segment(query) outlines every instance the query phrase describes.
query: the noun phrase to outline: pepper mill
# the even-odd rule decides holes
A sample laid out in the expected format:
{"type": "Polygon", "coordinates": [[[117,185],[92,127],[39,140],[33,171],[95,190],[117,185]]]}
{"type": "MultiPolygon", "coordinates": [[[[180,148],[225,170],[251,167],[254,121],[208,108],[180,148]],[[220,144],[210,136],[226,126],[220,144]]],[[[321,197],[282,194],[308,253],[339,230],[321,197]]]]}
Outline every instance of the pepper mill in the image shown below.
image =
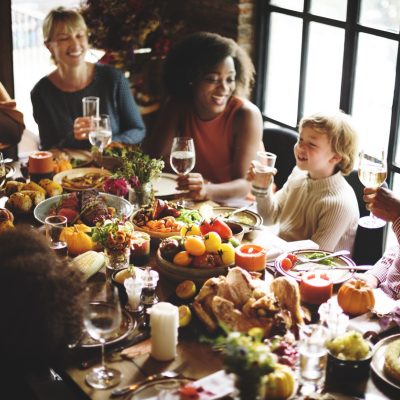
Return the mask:
{"type": "Polygon", "coordinates": [[[143,327],[148,328],[150,320],[148,311],[154,304],[158,303],[158,298],[156,294],[156,289],[159,278],[159,274],[155,271],[150,268],[151,267],[146,267],[143,277],[142,276],[143,282],[143,286],[141,294],[141,301],[143,305],[144,309],[144,316],[143,327]]]}

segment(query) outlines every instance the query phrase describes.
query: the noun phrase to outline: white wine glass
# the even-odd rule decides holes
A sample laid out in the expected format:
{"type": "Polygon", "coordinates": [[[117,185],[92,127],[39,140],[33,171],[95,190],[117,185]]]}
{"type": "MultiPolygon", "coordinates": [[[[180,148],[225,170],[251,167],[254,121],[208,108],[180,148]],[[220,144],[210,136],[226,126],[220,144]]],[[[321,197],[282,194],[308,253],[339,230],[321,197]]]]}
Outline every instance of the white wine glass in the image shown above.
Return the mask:
{"type": "MultiPolygon", "coordinates": [[[[376,188],[380,187],[385,182],[387,174],[387,169],[385,151],[381,149],[377,152],[372,152],[362,151],[360,155],[358,174],[360,180],[365,187],[376,188]]],[[[387,222],[375,216],[371,213],[367,216],[360,218],[359,225],[363,227],[373,229],[383,227],[387,222]]]]}
{"type": "Polygon", "coordinates": [[[101,361],[101,366],[93,368],[91,372],[85,378],[88,385],[97,389],[106,389],[114,386],[120,383],[121,379],[121,372],[115,369],[106,366],[104,356],[104,346],[107,339],[117,332],[121,324],[121,308],[117,288],[107,283],[105,286],[96,282],[88,286],[86,290],[86,299],[84,307],[84,325],[88,334],[95,340],[100,341],[102,354],[101,361]]]}
{"type": "Polygon", "coordinates": [[[102,165],[102,160],[103,152],[106,146],[111,142],[112,138],[112,132],[110,118],[107,114],[103,114],[98,117],[92,117],[91,129],[88,135],[89,140],[92,145],[95,148],[95,152],[98,156],[97,162],[102,165]]]}
{"type": "MultiPolygon", "coordinates": [[[[193,139],[188,137],[175,137],[172,144],[170,156],[170,164],[173,170],[180,176],[187,176],[194,167],[195,163],[195,148],[193,139]]],[[[180,204],[184,205],[183,200],[180,204]]]]}

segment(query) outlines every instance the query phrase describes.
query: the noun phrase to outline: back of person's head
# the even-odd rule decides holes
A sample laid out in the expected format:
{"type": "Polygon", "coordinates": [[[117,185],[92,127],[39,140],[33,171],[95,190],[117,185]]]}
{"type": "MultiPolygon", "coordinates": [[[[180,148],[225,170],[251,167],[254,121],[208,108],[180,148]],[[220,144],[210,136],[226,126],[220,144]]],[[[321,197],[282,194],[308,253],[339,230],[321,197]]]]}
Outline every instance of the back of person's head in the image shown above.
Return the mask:
{"type": "Polygon", "coordinates": [[[172,47],[168,54],[164,63],[163,72],[164,83],[167,94],[182,99],[190,99],[192,92],[192,84],[206,75],[218,64],[229,56],[233,58],[236,72],[236,88],[234,94],[246,97],[250,94],[251,87],[254,82],[254,75],[255,71],[254,66],[248,54],[234,40],[214,33],[206,32],[197,32],[186,37],[172,47]]]}
{"type": "Polygon", "coordinates": [[[350,116],[340,111],[332,113],[316,113],[302,118],[299,124],[299,131],[306,127],[308,127],[319,133],[327,135],[330,142],[332,151],[342,157],[340,162],[337,166],[337,171],[341,171],[343,175],[347,175],[352,171],[357,154],[358,140],[358,134],[351,120],[350,116]]]}
{"type": "Polygon", "coordinates": [[[83,17],[79,12],[75,10],[62,7],[58,7],[50,11],[45,18],[42,26],[44,42],[46,43],[52,40],[54,31],[58,24],[64,24],[66,29],[70,32],[75,29],[82,29],[87,31],[87,26],[83,17]]]}
{"type": "Polygon", "coordinates": [[[50,249],[43,235],[28,227],[10,230],[0,234],[0,313],[3,323],[0,332],[0,358],[2,363],[14,365],[24,365],[28,368],[32,365],[47,365],[54,361],[60,361],[66,353],[67,345],[80,337],[82,317],[82,300],[84,285],[79,273],[71,268],[67,262],[60,261],[50,249]]]}

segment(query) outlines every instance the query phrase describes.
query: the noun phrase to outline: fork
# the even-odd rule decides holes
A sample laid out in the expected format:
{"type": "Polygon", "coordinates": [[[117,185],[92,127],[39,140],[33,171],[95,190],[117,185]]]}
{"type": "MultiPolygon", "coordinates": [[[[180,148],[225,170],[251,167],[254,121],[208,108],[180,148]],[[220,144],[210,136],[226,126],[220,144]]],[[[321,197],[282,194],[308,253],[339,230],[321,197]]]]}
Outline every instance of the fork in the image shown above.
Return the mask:
{"type": "Polygon", "coordinates": [[[111,398],[122,396],[128,393],[136,391],[142,387],[147,384],[158,380],[175,378],[181,375],[180,371],[182,371],[187,364],[183,363],[173,370],[169,371],[165,371],[157,373],[150,375],[143,380],[139,382],[120,388],[113,389],[110,396],[111,398]]]}
{"type": "Polygon", "coordinates": [[[347,255],[351,253],[347,250],[341,250],[339,251],[338,251],[322,257],[316,258],[311,259],[297,254],[296,255],[297,260],[301,262],[299,263],[309,263],[307,262],[313,263],[317,263],[323,260],[335,257],[336,256],[347,255]]]}

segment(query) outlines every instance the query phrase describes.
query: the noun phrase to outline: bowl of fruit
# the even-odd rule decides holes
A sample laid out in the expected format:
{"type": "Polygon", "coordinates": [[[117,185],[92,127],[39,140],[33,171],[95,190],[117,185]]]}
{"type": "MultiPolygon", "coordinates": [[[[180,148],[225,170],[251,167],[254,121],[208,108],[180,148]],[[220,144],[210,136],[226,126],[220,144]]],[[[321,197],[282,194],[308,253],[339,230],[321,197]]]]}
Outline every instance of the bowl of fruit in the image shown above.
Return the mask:
{"type": "Polygon", "coordinates": [[[337,337],[327,342],[328,354],[328,363],[327,367],[330,375],[336,378],[345,379],[362,379],[368,376],[370,368],[370,364],[373,353],[373,344],[368,340],[364,339],[360,332],[353,331],[349,331],[344,334],[337,337]]]}
{"type": "Polygon", "coordinates": [[[185,280],[191,280],[200,284],[212,277],[228,274],[228,268],[234,265],[235,255],[235,247],[240,243],[234,236],[231,229],[221,220],[216,221],[212,220],[207,225],[188,225],[181,231],[181,235],[178,235],[163,239],[160,244],[157,253],[157,261],[160,268],[160,273],[171,280],[178,282],[185,280]]]}

